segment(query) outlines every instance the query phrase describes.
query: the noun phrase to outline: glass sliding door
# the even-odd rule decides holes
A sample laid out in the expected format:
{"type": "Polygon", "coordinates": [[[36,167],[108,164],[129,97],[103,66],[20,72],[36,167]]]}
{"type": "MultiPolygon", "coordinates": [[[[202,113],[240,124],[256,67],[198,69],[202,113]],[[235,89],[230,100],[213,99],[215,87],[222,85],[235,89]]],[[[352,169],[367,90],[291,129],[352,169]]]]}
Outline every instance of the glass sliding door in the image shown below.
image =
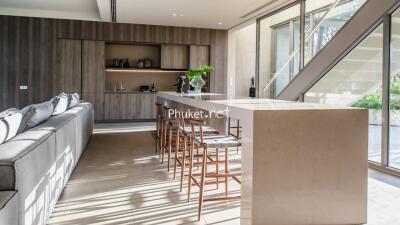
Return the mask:
{"type": "Polygon", "coordinates": [[[382,34],[384,25],[380,25],[359,44],[310,89],[305,94],[304,102],[308,102],[326,104],[338,106],[349,106],[369,109],[369,152],[368,157],[370,161],[381,162],[382,107],[382,76],[383,54],[383,39],[382,34]]]}
{"type": "Polygon", "coordinates": [[[391,54],[390,71],[389,100],[389,154],[389,158],[388,160],[389,166],[400,170],[400,23],[400,9],[392,14],[391,25],[391,54]]]}

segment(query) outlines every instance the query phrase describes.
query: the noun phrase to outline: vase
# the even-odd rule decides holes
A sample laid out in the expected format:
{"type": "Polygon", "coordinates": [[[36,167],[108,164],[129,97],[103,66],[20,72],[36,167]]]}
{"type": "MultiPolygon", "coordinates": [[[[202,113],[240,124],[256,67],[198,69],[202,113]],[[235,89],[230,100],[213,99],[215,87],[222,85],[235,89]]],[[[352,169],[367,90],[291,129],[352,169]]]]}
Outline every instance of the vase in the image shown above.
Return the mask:
{"type": "Polygon", "coordinates": [[[194,89],[193,93],[201,93],[202,88],[205,84],[205,82],[202,77],[203,76],[195,76],[195,78],[194,76],[190,82],[190,84],[194,89]]]}

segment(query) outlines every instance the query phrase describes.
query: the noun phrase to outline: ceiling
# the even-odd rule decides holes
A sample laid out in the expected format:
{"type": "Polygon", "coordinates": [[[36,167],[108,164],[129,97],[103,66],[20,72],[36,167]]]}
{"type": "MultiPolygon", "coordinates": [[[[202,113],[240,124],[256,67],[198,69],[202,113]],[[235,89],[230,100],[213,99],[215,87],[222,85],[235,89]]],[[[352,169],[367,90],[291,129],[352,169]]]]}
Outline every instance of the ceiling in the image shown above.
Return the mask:
{"type": "MultiPolygon", "coordinates": [[[[147,24],[177,26],[209,28],[222,29],[229,29],[258,15],[291,1],[292,0],[116,0],[117,22],[126,23],[147,24]]],[[[111,21],[111,5],[110,0],[4,0],[0,0],[0,15],[7,15],[40,17],[70,19],[102,21],[111,21]]]]}
{"type": "Polygon", "coordinates": [[[99,20],[99,13],[96,0],[0,0],[0,15],[8,15],[23,16],[36,17],[59,18],[67,19],[90,20],[99,20]]]}

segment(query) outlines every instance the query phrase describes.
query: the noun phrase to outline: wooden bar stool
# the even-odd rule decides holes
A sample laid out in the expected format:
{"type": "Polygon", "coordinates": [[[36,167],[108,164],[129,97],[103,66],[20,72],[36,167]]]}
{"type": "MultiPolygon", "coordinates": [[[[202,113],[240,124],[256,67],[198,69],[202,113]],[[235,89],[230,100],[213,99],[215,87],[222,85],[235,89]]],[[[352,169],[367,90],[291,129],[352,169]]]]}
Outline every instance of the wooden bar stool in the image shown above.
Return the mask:
{"type": "Polygon", "coordinates": [[[161,145],[161,140],[162,134],[161,130],[162,126],[162,116],[163,118],[162,109],[162,105],[159,103],[155,103],[156,109],[156,143],[156,151],[157,153],[161,145]]]}
{"type": "MultiPolygon", "coordinates": [[[[241,138],[242,127],[240,125],[240,121],[237,119],[232,119],[230,116],[228,119],[228,135],[230,135],[240,140],[241,138]],[[231,125],[234,124],[236,125],[231,125]]],[[[239,152],[239,147],[237,147],[237,155],[239,152]]]]}
{"type": "MultiPolygon", "coordinates": [[[[190,163],[189,170],[189,174],[188,195],[190,199],[190,197],[192,182],[200,188],[199,196],[198,219],[199,221],[202,211],[203,202],[206,201],[227,200],[240,198],[240,195],[236,196],[229,196],[228,193],[229,193],[228,178],[231,177],[240,184],[241,182],[239,178],[237,178],[241,176],[241,172],[229,172],[229,159],[228,148],[233,148],[240,147],[241,143],[233,136],[218,135],[204,136],[202,127],[204,123],[202,120],[190,119],[190,126],[191,124],[193,138],[192,139],[192,145],[190,149],[190,157],[193,157],[194,151],[195,148],[203,150],[202,151],[201,174],[196,174],[192,173],[193,165],[193,158],[188,162],[190,163]],[[204,190],[207,178],[220,178],[224,178],[225,188],[225,196],[221,197],[216,197],[205,199],[204,196],[204,190]],[[222,174],[217,166],[216,171],[217,172],[213,173],[207,171],[207,164],[209,159],[208,154],[210,149],[216,149],[216,159],[217,165],[222,162],[224,165],[224,171],[222,174]],[[225,156],[223,161],[219,161],[219,149],[225,149],[225,156]],[[197,126],[199,130],[199,133],[194,132],[197,126]],[[200,180],[196,179],[200,176],[200,180]]],[[[217,183],[219,182],[217,179],[217,183]]]]}
{"type": "MultiPolygon", "coordinates": [[[[176,116],[177,126],[178,127],[175,141],[176,143],[174,162],[174,180],[176,177],[177,166],[181,167],[181,173],[180,192],[183,188],[183,184],[185,169],[189,164],[184,163],[190,158],[185,154],[189,153],[188,148],[191,144],[192,140],[192,129],[190,126],[186,126],[185,120],[186,119],[179,114],[176,116]]],[[[211,127],[203,126],[203,135],[216,135],[220,133],[217,130],[211,127]]],[[[198,128],[195,132],[199,133],[200,131],[198,128]]]]}
{"type": "Polygon", "coordinates": [[[162,143],[161,151],[162,163],[164,163],[165,155],[166,152],[167,154],[167,165],[168,171],[170,171],[171,159],[173,147],[175,147],[175,143],[173,142],[174,138],[177,134],[177,127],[175,115],[174,117],[170,117],[169,114],[169,110],[172,110],[172,108],[165,106],[164,107],[164,114],[162,124],[163,128],[162,143]]]}

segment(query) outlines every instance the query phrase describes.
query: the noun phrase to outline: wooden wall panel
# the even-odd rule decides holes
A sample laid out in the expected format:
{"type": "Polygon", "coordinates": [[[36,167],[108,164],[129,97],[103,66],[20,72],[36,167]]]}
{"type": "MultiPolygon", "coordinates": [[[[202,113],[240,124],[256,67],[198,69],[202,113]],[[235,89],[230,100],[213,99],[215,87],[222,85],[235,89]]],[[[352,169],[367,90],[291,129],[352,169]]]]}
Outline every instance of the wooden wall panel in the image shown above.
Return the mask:
{"type": "Polygon", "coordinates": [[[4,18],[0,19],[0,54],[0,100],[0,104],[1,110],[10,107],[15,107],[18,103],[18,92],[14,93],[17,87],[16,75],[11,75],[13,72],[11,63],[14,59],[13,55],[15,47],[15,42],[10,40],[15,38],[12,34],[11,26],[16,26],[12,22],[9,17],[4,18]],[[7,45],[9,47],[3,47],[7,45]]]}
{"type": "Polygon", "coordinates": [[[119,24],[104,22],[69,20],[6,16],[0,16],[0,75],[1,81],[0,88],[0,110],[12,107],[22,107],[29,104],[47,100],[53,95],[57,93],[57,39],[93,40],[102,41],[117,41],[170,44],[205,45],[210,45],[210,64],[217,69],[211,76],[211,92],[226,93],[227,39],[227,31],[209,29],[133,24],[119,24]],[[18,90],[19,85],[28,85],[28,90],[18,90]]]}
{"type": "Polygon", "coordinates": [[[57,41],[57,77],[55,84],[57,92],[74,92],[81,93],[81,81],[82,77],[81,70],[82,66],[81,51],[81,40],[59,39],[57,41]]]}
{"type": "Polygon", "coordinates": [[[162,45],[161,48],[161,69],[188,69],[189,67],[189,47],[186,45],[162,45]]]}
{"type": "Polygon", "coordinates": [[[210,74],[210,92],[215,93],[227,93],[227,62],[228,46],[227,41],[228,43],[228,35],[226,31],[218,30],[212,30],[211,32],[210,47],[211,45],[210,58],[210,62],[211,66],[215,68],[215,71],[210,74]]]}
{"type": "Polygon", "coordinates": [[[97,41],[83,40],[82,43],[82,92],[103,92],[105,88],[105,41],[97,41]]]}
{"type": "Polygon", "coordinates": [[[189,65],[190,69],[195,69],[203,65],[209,65],[210,63],[210,50],[209,46],[205,45],[191,45],[190,48],[190,55],[189,60],[190,58],[190,63],[189,65]]]}
{"type": "Polygon", "coordinates": [[[0,65],[0,77],[2,81],[0,87],[0,92],[6,92],[0,100],[0,111],[12,107],[21,108],[29,104],[35,103],[48,100],[53,94],[52,84],[56,73],[56,41],[55,37],[56,31],[56,20],[50,19],[19,17],[0,16],[0,45],[1,52],[0,65]],[[19,90],[20,85],[28,86],[28,90],[19,90]]]}
{"type": "Polygon", "coordinates": [[[82,100],[87,101],[92,103],[94,111],[94,120],[99,121],[104,120],[105,118],[105,110],[104,106],[105,102],[105,94],[103,93],[84,93],[86,92],[82,93],[82,100]]]}

